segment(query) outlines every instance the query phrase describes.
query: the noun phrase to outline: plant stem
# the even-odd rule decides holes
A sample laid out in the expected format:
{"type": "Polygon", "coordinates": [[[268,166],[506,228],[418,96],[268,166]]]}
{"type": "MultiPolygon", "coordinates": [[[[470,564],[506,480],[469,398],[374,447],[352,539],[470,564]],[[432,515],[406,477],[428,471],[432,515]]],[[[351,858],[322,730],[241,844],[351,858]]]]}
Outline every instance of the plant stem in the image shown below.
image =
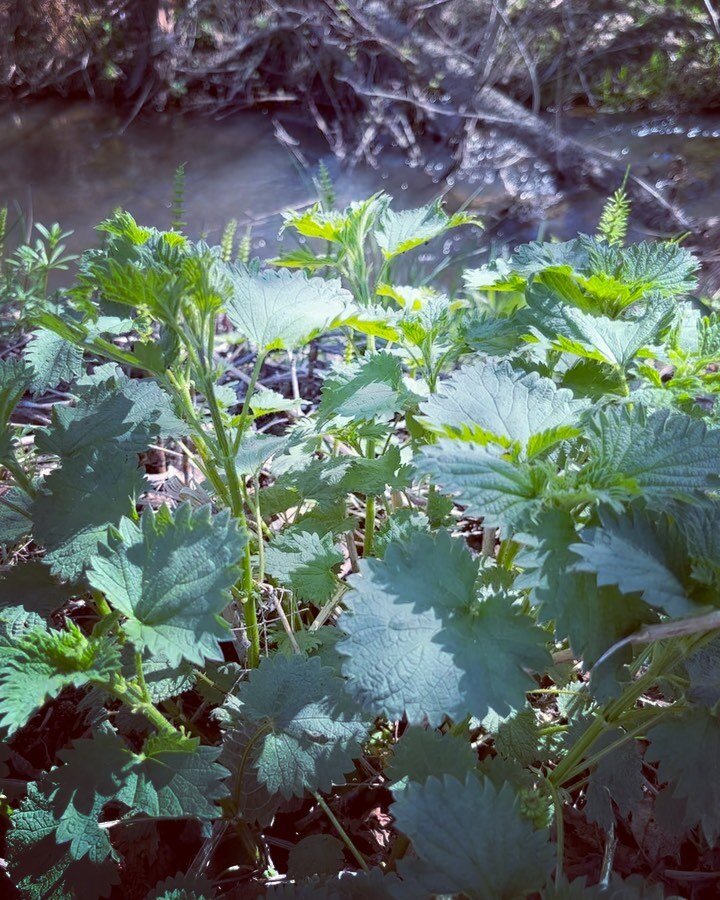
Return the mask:
{"type": "Polygon", "coordinates": [[[619,697],[608,705],[594,720],[564,758],[549,775],[548,779],[553,786],[559,786],[586,768],[585,755],[599,737],[608,729],[615,726],[625,711],[634,705],[640,696],[655,683],[663,670],[675,665],[682,655],[675,647],[663,649],[648,668],[647,672],[627,687],[619,697]]]}
{"type": "Polygon", "coordinates": [[[364,872],[370,872],[369,868],[365,860],[355,846],[351,839],[334,814],[328,805],[318,792],[313,792],[315,798],[337,831],[342,840],[345,844],[364,872]]]}

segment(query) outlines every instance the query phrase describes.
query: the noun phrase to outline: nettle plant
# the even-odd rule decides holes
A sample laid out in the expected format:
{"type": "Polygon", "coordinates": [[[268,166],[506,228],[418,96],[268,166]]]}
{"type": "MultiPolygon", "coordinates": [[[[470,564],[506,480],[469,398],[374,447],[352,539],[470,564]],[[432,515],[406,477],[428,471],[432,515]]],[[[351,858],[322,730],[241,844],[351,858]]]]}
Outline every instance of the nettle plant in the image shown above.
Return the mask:
{"type": "Polygon", "coordinates": [[[101,224],[105,245],[82,255],[73,289],[37,310],[24,357],[0,363],[1,458],[9,480],[0,500],[0,533],[6,565],[0,588],[0,724],[5,733],[4,812],[9,822],[6,856],[9,879],[27,897],[101,897],[129,890],[140,846],[165,841],[167,820],[191,820],[195,854],[180,874],[157,885],[147,897],[213,897],[223,893],[296,897],[471,898],[664,896],[662,887],[612,873],[616,825],[641,811],[702,848],[720,836],[720,647],[717,411],[720,319],[679,298],[693,288],[696,261],[675,242],[622,246],[623,228],[607,210],[598,237],[520,247],[509,259],[468,272],[462,298],[402,283],[402,255],[472,218],[446,215],[438,205],[399,213],[379,194],[342,212],[317,207],[287,216],[284,228],[307,239],[269,268],[226,262],[227,254],[179,234],[140,227],[124,212],[101,224]],[[396,834],[389,849],[359,841],[342,822],[342,796],[363,785],[385,785],[396,834]],[[564,874],[566,811],[571,807],[604,834],[605,853],[597,887],[564,874]],[[315,404],[302,402],[295,364],[332,332],[337,349],[315,404]],[[278,816],[311,804],[326,816],[276,864],[278,846],[267,839],[278,816]],[[12,424],[21,397],[64,384],[74,398],[38,427],[12,424]],[[65,698],[70,698],[42,769],[23,758],[23,746],[65,698]],[[156,486],[149,461],[157,452],[173,453],[186,474],[156,486]],[[286,361],[293,389],[289,398],[261,384],[264,368],[286,361]],[[248,372],[232,365],[238,342],[250,350],[248,372]]]}

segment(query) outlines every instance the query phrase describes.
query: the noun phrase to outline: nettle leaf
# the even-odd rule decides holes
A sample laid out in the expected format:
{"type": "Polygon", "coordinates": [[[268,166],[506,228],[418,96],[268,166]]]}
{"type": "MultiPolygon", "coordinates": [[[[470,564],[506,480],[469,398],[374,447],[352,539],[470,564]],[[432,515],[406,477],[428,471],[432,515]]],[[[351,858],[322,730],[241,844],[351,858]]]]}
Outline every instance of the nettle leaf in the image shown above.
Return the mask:
{"type": "Polygon", "coordinates": [[[146,507],[139,524],[124,518],[118,529],[112,529],[106,545],[101,545],[88,570],[87,577],[93,587],[104,593],[109,602],[127,618],[122,627],[130,640],[141,650],[164,655],[172,666],[184,659],[199,664],[205,659],[222,659],[219,641],[227,638],[229,630],[219,615],[230,600],[229,590],[239,576],[238,562],[247,538],[239,533],[225,511],[213,517],[209,507],[195,509],[184,503],[171,513],[166,506],[155,513],[146,507]]]}
{"type": "Polygon", "coordinates": [[[438,392],[421,405],[422,420],[435,431],[451,437],[460,437],[483,444],[492,443],[505,447],[515,444],[525,448],[533,437],[546,433],[563,434],[566,438],[578,434],[576,427],[580,413],[588,406],[587,402],[575,400],[570,391],[557,388],[553,381],[534,372],[526,373],[514,370],[508,361],[493,361],[462,367],[441,385],[438,392]],[[563,425],[568,427],[558,431],[563,425]]]}
{"type": "Polygon", "coordinates": [[[401,456],[400,449],[392,445],[386,452],[372,459],[358,457],[350,460],[347,470],[341,481],[342,490],[347,493],[352,492],[367,495],[382,494],[388,486],[394,490],[402,490],[410,485],[412,478],[412,466],[401,463],[401,456]]]}
{"type": "Polygon", "coordinates": [[[30,533],[32,526],[32,498],[20,488],[10,488],[0,494],[0,546],[6,548],[14,545],[30,533]]]}
{"type": "MultiPolygon", "coordinates": [[[[596,767],[591,774],[587,789],[585,813],[587,819],[608,831],[615,825],[616,818],[612,802],[616,804],[621,815],[626,818],[640,809],[644,796],[643,788],[644,780],[642,772],[643,761],[636,741],[630,740],[602,756],[596,767]]],[[[616,729],[604,734],[594,746],[594,751],[604,750],[625,734],[622,730],[616,729]]]]}
{"type": "Polygon", "coordinates": [[[592,314],[562,302],[547,285],[537,284],[527,289],[527,302],[533,314],[532,323],[540,332],[554,341],[558,348],[575,355],[625,369],[633,360],[641,349],[656,342],[661,332],[671,326],[675,313],[675,301],[659,299],[649,305],[643,315],[634,318],[614,319],[592,314]]]}
{"type": "Polygon", "coordinates": [[[219,721],[223,731],[223,741],[220,762],[230,771],[229,786],[232,799],[233,811],[245,821],[263,826],[269,826],[282,802],[282,796],[270,792],[264,783],[260,781],[257,770],[252,763],[251,755],[255,748],[255,742],[263,734],[253,721],[241,719],[240,706],[233,696],[217,698],[221,704],[224,700],[225,705],[214,712],[214,717],[219,721]]]}
{"type": "Polygon", "coordinates": [[[470,714],[482,717],[491,708],[501,713],[521,705],[532,681],[526,670],[542,670],[548,659],[543,633],[515,609],[501,590],[480,601],[474,588],[479,568],[462,541],[452,539],[444,531],[434,535],[415,533],[406,544],[390,544],[382,560],[370,559],[361,561],[361,574],[350,579],[352,590],[347,597],[349,612],[341,618],[341,627],[348,637],[337,645],[338,653],[347,657],[342,670],[349,680],[348,688],[366,710],[396,720],[406,715],[411,725],[427,721],[437,727],[447,716],[458,721],[470,714]],[[382,666],[377,665],[377,658],[385,660],[382,666]]]}
{"type": "Polygon", "coordinates": [[[599,487],[615,488],[630,495],[642,494],[655,503],[673,499],[693,500],[697,498],[697,492],[717,487],[717,461],[720,450],[720,431],[707,429],[703,422],[662,409],[647,416],[643,408],[609,410],[600,414],[588,424],[587,432],[593,458],[587,470],[588,482],[599,487]]]}
{"type": "Polygon", "coordinates": [[[659,781],[668,783],[673,798],[682,804],[684,811],[684,823],[686,827],[700,826],[709,844],[714,845],[720,835],[720,721],[717,714],[705,708],[693,708],[668,718],[651,729],[648,734],[650,744],[645,756],[646,762],[657,762],[659,781]]]}
{"type": "Polygon", "coordinates": [[[31,386],[35,393],[41,393],[62,383],[72,382],[82,371],[82,352],[79,348],[47,329],[39,329],[33,336],[25,351],[25,358],[34,371],[31,386]]]}
{"type": "Polygon", "coordinates": [[[338,581],[332,569],[343,561],[343,554],[335,548],[332,535],[320,536],[316,533],[292,529],[285,532],[273,540],[264,551],[267,571],[282,584],[291,588],[299,600],[305,600],[320,605],[331,597],[335,589],[338,581]]]}
{"type": "Polygon", "coordinates": [[[294,879],[306,879],[317,875],[321,876],[334,875],[344,868],[344,845],[338,838],[327,834],[318,834],[305,837],[292,847],[289,854],[288,863],[288,876],[294,879]]]}
{"type": "Polygon", "coordinates": [[[171,400],[155,382],[149,380],[131,379],[112,367],[102,367],[102,380],[89,379],[84,383],[79,382],[78,403],[72,407],[55,405],[52,414],[52,423],[47,430],[37,432],[36,443],[39,450],[65,457],[87,448],[97,449],[106,444],[115,444],[128,453],[142,452],[152,443],[164,438],[181,436],[187,432],[186,427],[173,411],[171,400]]]}
{"type": "Polygon", "coordinates": [[[418,883],[432,894],[460,894],[472,900],[496,900],[500,897],[523,897],[542,888],[554,864],[554,852],[546,829],[537,830],[520,814],[518,801],[508,784],[498,791],[488,779],[481,780],[471,775],[463,782],[449,776],[439,780],[431,778],[422,785],[411,783],[399,795],[391,807],[397,827],[410,838],[419,859],[419,865],[412,862],[401,864],[400,874],[404,875],[407,868],[418,883]]]}
{"type": "Polygon", "coordinates": [[[337,365],[325,379],[318,411],[319,421],[324,423],[335,417],[352,420],[373,421],[380,417],[384,418],[392,416],[409,404],[411,396],[403,384],[403,370],[399,358],[386,352],[378,352],[354,362],[337,365]]]}
{"type": "Polygon", "coordinates": [[[249,407],[255,416],[260,417],[271,413],[288,411],[292,410],[297,411],[301,402],[299,402],[293,398],[287,398],[276,391],[264,388],[256,391],[252,396],[249,402],[249,407]]]}
{"type": "Polygon", "coordinates": [[[258,780],[271,795],[279,794],[287,799],[293,796],[302,797],[306,791],[329,790],[332,785],[343,782],[345,774],[353,768],[353,760],[359,755],[361,742],[366,735],[368,726],[346,693],[344,682],[330,669],[323,666],[317,657],[274,655],[264,660],[241,688],[238,697],[229,697],[224,711],[230,723],[239,722],[245,729],[252,727],[254,736],[245,754],[237,759],[225,755],[224,760],[242,786],[243,768],[251,766],[258,780]]]}
{"type": "Polygon", "coordinates": [[[423,784],[431,777],[442,778],[445,774],[464,782],[468,774],[476,769],[477,755],[467,740],[449,733],[445,735],[434,729],[427,729],[417,726],[412,726],[407,729],[393,749],[393,758],[384,772],[392,783],[390,789],[394,792],[402,790],[411,782],[423,784]]]}
{"type": "Polygon", "coordinates": [[[32,370],[23,360],[15,359],[0,360],[0,431],[6,426],[15,407],[30,385],[32,378],[32,370]]]}
{"type": "Polygon", "coordinates": [[[134,513],[137,499],[147,487],[146,480],[135,459],[131,459],[120,449],[107,445],[96,450],[87,448],[68,458],[46,478],[32,505],[35,539],[48,550],[45,560],[54,574],[65,579],[76,579],[80,577],[91,556],[97,552],[99,542],[106,538],[108,526],[118,524],[122,517],[134,513]]]}
{"type": "Polygon", "coordinates": [[[675,242],[643,241],[618,250],[619,264],[614,274],[617,279],[631,286],[641,286],[648,291],[653,291],[670,296],[689,292],[696,286],[695,274],[699,267],[698,261],[692,253],[675,242]]]}
{"type": "Polygon", "coordinates": [[[258,472],[267,462],[274,455],[281,452],[287,447],[288,441],[287,437],[253,432],[247,432],[243,438],[236,454],[235,463],[238,472],[244,475],[252,475],[258,472]]]}
{"type": "Polygon", "coordinates": [[[70,853],[77,859],[89,854],[92,861],[99,862],[112,852],[105,830],[98,828],[104,808],[113,801],[128,808],[128,816],[141,815],[152,818],[191,818],[211,820],[220,814],[216,802],[226,796],[227,789],[223,782],[228,773],[217,761],[221,749],[210,746],[200,746],[196,739],[178,739],[177,735],[153,735],[146,742],[141,752],[135,753],[112,731],[96,732],[92,738],[75,741],[71,748],[58,754],[63,763],[45,778],[46,789],[52,800],[58,819],[57,839],[59,843],[70,843],[70,853]]]}
{"type": "Polygon", "coordinates": [[[24,633],[12,641],[3,640],[0,658],[0,725],[12,733],[23,727],[46,702],[58,696],[64,688],[107,683],[120,667],[120,655],[116,644],[108,638],[87,638],[71,621],[65,631],[46,630],[38,627],[24,633]]]}
{"type": "Polygon", "coordinates": [[[457,213],[450,217],[442,210],[442,201],[438,200],[430,205],[414,209],[396,212],[386,207],[380,217],[374,232],[376,240],[385,258],[390,259],[407,252],[452,228],[466,224],[480,225],[479,220],[467,213],[457,213]]]}
{"type": "Polygon", "coordinates": [[[685,660],[685,664],[690,680],[690,686],[688,690],[688,697],[695,703],[701,704],[712,708],[720,702],[720,638],[716,638],[702,647],[685,660]]]}
{"type": "Polygon", "coordinates": [[[12,825],[8,835],[8,865],[15,885],[31,900],[60,900],[71,897],[81,900],[96,900],[109,895],[113,886],[121,882],[116,862],[110,858],[97,865],[86,858],[79,860],[74,859],[67,845],[57,843],[56,836],[58,823],[53,802],[34,784],[29,784],[27,797],[13,814],[12,825]]]}
{"type": "Polygon", "coordinates": [[[515,761],[524,766],[530,765],[540,756],[540,739],[539,728],[535,712],[532,708],[527,707],[514,712],[511,716],[493,722],[494,715],[492,714],[483,720],[483,726],[495,734],[494,746],[499,756],[506,760],[515,761]]]}
{"type": "Polygon", "coordinates": [[[636,595],[623,596],[614,586],[598,587],[594,576],[577,570],[578,557],[571,548],[579,541],[576,525],[570,513],[559,510],[546,510],[539,518],[532,531],[515,535],[515,539],[523,545],[514,562],[521,570],[514,587],[530,589],[530,600],[539,610],[541,622],[554,622],[556,639],[569,639],[576,657],[591,665],[613,644],[635,631],[643,624],[656,620],[655,613],[636,595]]]}
{"type": "Polygon", "coordinates": [[[160,882],[146,895],[145,900],[214,900],[218,895],[211,881],[202,875],[178,873],[174,876],[167,878],[160,882]]]}
{"type": "Polygon", "coordinates": [[[419,475],[426,475],[445,492],[457,497],[457,502],[465,507],[467,515],[482,518],[488,527],[505,527],[512,529],[524,526],[534,518],[541,508],[545,474],[537,467],[531,467],[527,462],[513,463],[475,445],[455,440],[442,439],[436,444],[423,447],[413,462],[419,475]]]}
{"type": "Polygon", "coordinates": [[[304,272],[275,271],[270,270],[254,274],[242,266],[231,268],[233,291],[227,303],[227,314],[234,327],[262,352],[278,349],[293,349],[301,346],[317,334],[330,328],[352,305],[352,295],[341,286],[340,280],[327,280],[316,277],[309,278],[304,272]]]}
{"type": "Polygon", "coordinates": [[[28,613],[35,613],[46,619],[54,610],[63,606],[72,596],[83,591],[81,586],[59,582],[52,574],[49,568],[41,562],[30,561],[13,565],[4,575],[0,581],[0,609],[21,605],[28,613]]]}
{"type": "Polygon", "coordinates": [[[580,532],[582,543],[571,544],[570,549],[582,559],[576,566],[578,571],[596,573],[598,585],[617,585],[622,593],[639,593],[647,603],[677,618],[705,611],[706,607],[689,597],[686,585],[689,575],[689,564],[681,535],[666,519],[650,518],[646,514],[631,510],[621,516],[607,509],[600,512],[601,527],[587,528],[580,532]]]}

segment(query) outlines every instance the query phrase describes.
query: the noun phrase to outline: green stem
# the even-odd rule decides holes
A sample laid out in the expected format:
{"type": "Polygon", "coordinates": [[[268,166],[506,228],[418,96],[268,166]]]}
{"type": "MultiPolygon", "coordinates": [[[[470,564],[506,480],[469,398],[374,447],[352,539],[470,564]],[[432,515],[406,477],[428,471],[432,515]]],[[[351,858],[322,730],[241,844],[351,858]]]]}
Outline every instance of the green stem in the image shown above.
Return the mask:
{"type": "Polygon", "coordinates": [[[328,805],[318,792],[313,792],[316,800],[323,810],[345,844],[364,872],[370,872],[369,867],[364,858],[360,853],[345,830],[328,805]]]}
{"type": "MultiPolygon", "coordinates": [[[[366,500],[365,529],[363,549],[364,558],[372,555],[373,550],[376,512],[376,499],[374,495],[367,495],[366,500]]],[[[366,456],[369,459],[375,459],[375,440],[368,440],[366,456]]]]}
{"type": "Polygon", "coordinates": [[[17,459],[13,454],[2,462],[13,477],[16,483],[29,497],[34,498],[37,494],[31,480],[17,459]]]}
{"type": "Polygon", "coordinates": [[[549,788],[552,798],[556,827],[556,860],[555,879],[557,884],[562,879],[564,867],[564,827],[563,806],[555,786],[548,778],[546,782],[549,788]]]}
{"type": "Polygon", "coordinates": [[[628,686],[618,698],[610,703],[594,720],[566,756],[547,777],[553,786],[559,786],[583,770],[587,764],[585,757],[588,750],[605,731],[616,726],[620,717],[635,704],[639,697],[656,682],[662,671],[675,665],[682,655],[676,648],[664,648],[655,658],[644,675],[628,686]]]}
{"type": "Polygon", "coordinates": [[[148,703],[152,702],[148,687],[144,675],[142,663],[142,656],[141,652],[137,651],[135,653],[135,666],[137,683],[143,697],[144,702],[148,703]]]}

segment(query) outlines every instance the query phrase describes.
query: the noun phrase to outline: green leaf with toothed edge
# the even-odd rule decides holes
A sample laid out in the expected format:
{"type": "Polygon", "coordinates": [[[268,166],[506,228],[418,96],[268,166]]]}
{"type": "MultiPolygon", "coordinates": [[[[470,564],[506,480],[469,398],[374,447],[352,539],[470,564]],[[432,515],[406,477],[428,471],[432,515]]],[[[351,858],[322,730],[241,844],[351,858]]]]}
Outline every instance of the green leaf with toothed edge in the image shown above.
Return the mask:
{"type": "Polygon", "coordinates": [[[622,595],[615,586],[598,587],[594,575],[576,570],[579,559],[570,547],[578,542],[578,528],[570,514],[560,510],[545,510],[532,528],[513,536],[522,546],[514,562],[521,571],[515,582],[516,589],[529,589],[531,602],[539,609],[540,622],[554,622],[556,640],[568,639],[576,657],[590,665],[617,641],[638,629],[641,625],[658,620],[650,607],[635,595],[622,595]]]}
{"type": "Polygon", "coordinates": [[[257,780],[271,795],[302,797],[306,791],[327,790],[335,783],[341,783],[361,751],[361,742],[367,734],[368,724],[346,692],[344,682],[330,669],[323,666],[317,657],[275,655],[262,661],[239,691],[237,697],[230,696],[222,711],[231,744],[236,724],[245,734],[252,733],[242,757],[236,759],[232,753],[224,752],[223,759],[239,780],[238,789],[241,795],[245,789],[242,768],[249,767],[257,780]]]}
{"type": "Polygon", "coordinates": [[[427,729],[417,726],[409,726],[393,749],[393,757],[385,772],[391,783],[391,790],[395,793],[402,790],[410,782],[423,783],[431,776],[440,778],[445,775],[450,775],[461,781],[477,766],[477,755],[467,740],[449,733],[443,734],[434,729],[427,729]]]}
{"type": "Polygon", "coordinates": [[[181,436],[187,433],[187,428],[175,414],[169,397],[154,381],[129,378],[113,366],[102,366],[100,379],[92,377],[77,383],[78,402],[73,406],[56,405],[53,409],[51,426],[37,433],[36,443],[39,450],[65,457],[87,448],[99,449],[106,444],[116,445],[128,453],[144,452],[150,444],[164,438],[181,436]]]}
{"type": "Polygon", "coordinates": [[[399,794],[391,808],[398,829],[410,839],[418,859],[400,863],[400,876],[408,874],[431,894],[461,894],[471,900],[523,897],[542,888],[549,876],[556,858],[547,829],[536,830],[520,813],[518,800],[507,783],[499,790],[488,780],[469,775],[463,783],[448,775],[441,779],[431,778],[422,785],[411,783],[399,794]]]}
{"type": "Polygon", "coordinates": [[[352,296],[341,285],[339,280],[326,280],[316,277],[309,278],[306,273],[284,270],[253,273],[240,265],[231,268],[233,290],[227,304],[227,315],[235,328],[262,352],[277,349],[294,349],[303,345],[314,336],[332,326],[352,305],[352,296]]]}
{"type": "Polygon", "coordinates": [[[183,660],[200,664],[206,659],[222,659],[219,641],[228,638],[228,626],[219,616],[230,600],[230,589],[239,577],[239,561],[248,537],[238,532],[226,511],[212,517],[209,507],[194,509],[188,504],[183,504],[171,513],[166,506],[155,512],[146,507],[138,524],[124,518],[92,559],[87,576],[91,585],[104,594],[111,606],[127,617],[122,626],[126,635],[139,650],[163,654],[172,666],[183,660]]]}
{"type": "Polygon", "coordinates": [[[482,444],[491,443],[506,447],[515,444],[525,448],[532,439],[564,426],[569,426],[563,437],[576,436],[580,414],[589,406],[586,401],[575,400],[570,391],[557,388],[554,382],[533,372],[527,373],[514,370],[508,361],[491,361],[461,368],[440,386],[438,392],[421,405],[421,421],[434,431],[450,437],[459,437],[482,444]]]}
{"type": "Polygon", "coordinates": [[[616,584],[623,594],[639,593],[648,604],[674,617],[681,617],[706,611],[706,607],[691,598],[687,584],[690,573],[690,563],[680,532],[667,520],[630,510],[621,516],[609,510],[601,510],[599,527],[583,529],[580,534],[581,542],[570,545],[570,550],[581,559],[575,566],[576,571],[594,573],[600,586],[616,584]]]}
{"type": "Polygon", "coordinates": [[[48,630],[38,626],[11,640],[0,637],[0,725],[12,733],[23,727],[46,702],[56,697],[64,688],[107,683],[119,669],[120,663],[119,649],[110,638],[87,638],[73,622],[68,622],[65,631],[48,630]]]}
{"type": "Polygon", "coordinates": [[[618,487],[629,496],[642,495],[655,504],[674,499],[697,500],[699,492],[710,490],[719,486],[717,461],[720,454],[720,431],[708,429],[702,421],[664,409],[648,414],[639,406],[631,410],[614,408],[600,414],[588,423],[587,432],[592,459],[585,473],[588,482],[599,488],[618,487]]]}
{"type": "Polygon", "coordinates": [[[641,349],[658,341],[660,334],[672,325],[675,315],[675,302],[670,299],[656,299],[640,317],[615,319],[589,313],[563,302],[546,285],[538,284],[530,287],[526,293],[533,326],[556,344],[559,349],[574,355],[602,362],[621,369],[628,367],[641,349]]]}
{"type": "Polygon", "coordinates": [[[41,329],[33,334],[33,338],[25,350],[25,358],[33,370],[32,389],[38,395],[49,388],[53,388],[63,382],[68,383],[81,374],[82,368],[82,351],[65,339],[46,329],[41,329]]]}
{"type": "Polygon", "coordinates": [[[659,781],[668,783],[672,796],[683,805],[685,826],[691,828],[699,825],[711,846],[715,844],[720,836],[720,719],[716,711],[700,707],[695,707],[671,717],[652,728],[648,733],[649,747],[645,755],[645,762],[658,763],[658,775],[659,781]]]}
{"type": "Polygon", "coordinates": [[[121,450],[111,445],[101,446],[97,449],[84,449],[63,461],[61,466],[46,477],[32,505],[35,539],[47,549],[45,561],[55,575],[65,579],[76,579],[80,577],[99,544],[106,537],[109,526],[118,524],[123,516],[134,513],[136,501],[146,488],[146,480],[135,459],[131,459],[121,450]]]}
{"type": "Polygon", "coordinates": [[[143,900],[214,900],[218,895],[211,881],[203,875],[178,873],[174,876],[165,879],[157,884],[143,900]]]}
{"type": "Polygon", "coordinates": [[[406,715],[410,723],[437,726],[447,717],[459,722],[468,715],[484,716],[490,708],[502,713],[521,705],[533,681],[526,671],[541,671],[548,661],[544,635],[529,618],[519,613],[503,590],[491,590],[484,599],[476,594],[477,565],[462,541],[452,539],[444,531],[434,535],[415,532],[406,543],[390,543],[382,560],[367,559],[360,562],[360,574],[350,577],[351,592],[346,597],[348,611],[339,622],[347,637],[336,646],[339,653],[346,658],[342,668],[350,691],[367,711],[396,720],[406,715]],[[382,666],[377,665],[377,658],[385,660],[382,666]]]}
{"type": "Polygon", "coordinates": [[[15,884],[29,900],[66,900],[69,896],[81,900],[94,900],[108,896],[114,886],[120,883],[120,874],[116,862],[110,857],[98,865],[85,858],[78,860],[73,858],[67,844],[59,844],[56,839],[57,817],[51,801],[36,784],[30,783],[26,798],[15,812],[7,840],[7,853],[8,869],[15,884]]]}
{"type": "Polygon", "coordinates": [[[283,533],[270,542],[265,551],[266,570],[282,584],[292,589],[298,600],[306,600],[320,605],[331,597],[337,585],[337,579],[333,569],[343,561],[343,554],[335,548],[332,535],[321,536],[312,532],[293,529],[283,533]]]}
{"type": "Polygon", "coordinates": [[[384,257],[389,260],[409,251],[455,227],[466,224],[479,225],[479,219],[467,213],[459,213],[449,216],[442,210],[442,201],[438,200],[424,207],[396,212],[387,207],[382,212],[374,231],[375,237],[384,257]]]}
{"type": "Polygon", "coordinates": [[[540,512],[545,476],[543,470],[526,462],[512,463],[485,449],[464,441],[442,439],[436,444],[423,447],[414,459],[414,466],[419,475],[425,475],[444,492],[456,497],[456,502],[466,508],[467,515],[482,518],[488,527],[506,527],[512,529],[527,525],[540,512]]]}

